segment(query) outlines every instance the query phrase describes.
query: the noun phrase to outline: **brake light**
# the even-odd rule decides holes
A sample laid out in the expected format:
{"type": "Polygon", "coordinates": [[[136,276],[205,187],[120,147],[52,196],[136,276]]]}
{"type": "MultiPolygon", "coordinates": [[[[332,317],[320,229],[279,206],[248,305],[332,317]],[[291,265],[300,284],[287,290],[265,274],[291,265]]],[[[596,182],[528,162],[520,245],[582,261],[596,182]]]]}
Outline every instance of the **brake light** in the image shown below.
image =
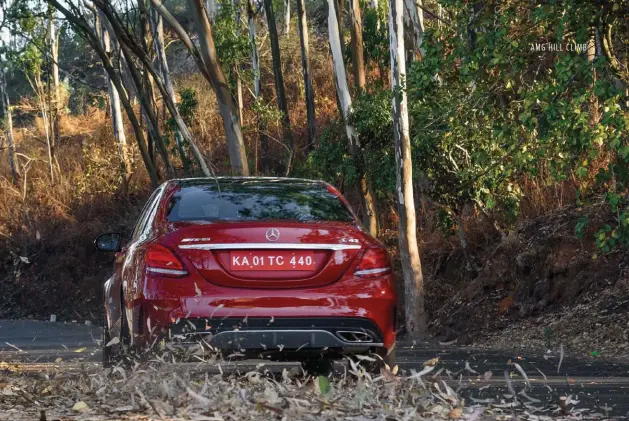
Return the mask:
{"type": "Polygon", "coordinates": [[[386,249],[380,248],[368,248],[364,253],[355,271],[355,275],[363,276],[379,274],[383,274],[391,271],[389,257],[386,249]]]}
{"type": "Polygon", "coordinates": [[[147,271],[168,276],[182,276],[188,274],[183,264],[175,255],[171,250],[164,246],[158,244],[154,244],[149,247],[146,254],[145,261],[147,271]]]}

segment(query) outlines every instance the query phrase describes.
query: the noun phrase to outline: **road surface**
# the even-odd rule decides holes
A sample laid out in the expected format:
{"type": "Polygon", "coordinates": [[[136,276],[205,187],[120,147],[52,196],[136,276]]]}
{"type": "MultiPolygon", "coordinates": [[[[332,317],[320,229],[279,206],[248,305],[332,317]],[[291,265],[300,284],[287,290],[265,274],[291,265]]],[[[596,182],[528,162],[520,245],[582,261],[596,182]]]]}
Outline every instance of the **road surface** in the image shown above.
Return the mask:
{"type": "MultiPolygon", "coordinates": [[[[576,406],[615,417],[629,417],[629,363],[610,362],[603,359],[584,361],[565,355],[559,367],[559,355],[543,355],[513,354],[506,351],[447,346],[399,344],[397,353],[398,365],[401,373],[409,373],[413,370],[421,371],[426,361],[438,357],[440,361],[434,371],[442,370],[440,375],[470,403],[499,403],[509,392],[505,378],[506,369],[516,393],[524,389],[525,381],[513,363],[517,363],[526,374],[532,389],[526,392],[528,397],[539,401],[538,405],[557,403],[561,397],[570,395],[579,402],[576,406]]],[[[99,342],[101,337],[100,328],[73,323],[47,322],[27,320],[0,320],[0,370],[18,366],[22,370],[41,370],[56,364],[72,369],[73,365],[89,363],[97,368],[101,358],[99,342]]],[[[246,362],[236,364],[237,369],[247,370],[252,364],[246,362]]],[[[283,367],[292,364],[276,363],[276,367],[283,367]]]]}

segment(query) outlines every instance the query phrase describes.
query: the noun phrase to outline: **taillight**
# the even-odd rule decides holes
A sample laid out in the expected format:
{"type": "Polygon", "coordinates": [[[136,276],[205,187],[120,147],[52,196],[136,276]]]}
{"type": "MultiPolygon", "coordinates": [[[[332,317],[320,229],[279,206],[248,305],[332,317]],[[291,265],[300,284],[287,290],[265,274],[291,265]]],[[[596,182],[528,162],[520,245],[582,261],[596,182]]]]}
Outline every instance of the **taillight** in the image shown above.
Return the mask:
{"type": "Polygon", "coordinates": [[[382,248],[368,248],[363,255],[355,271],[355,275],[364,276],[368,275],[383,274],[388,272],[391,270],[389,258],[387,251],[382,248]]]}
{"type": "Polygon", "coordinates": [[[168,276],[182,276],[188,274],[183,264],[175,255],[171,250],[164,246],[157,244],[153,244],[149,246],[146,254],[145,261],[147,271],[168,276]]]}

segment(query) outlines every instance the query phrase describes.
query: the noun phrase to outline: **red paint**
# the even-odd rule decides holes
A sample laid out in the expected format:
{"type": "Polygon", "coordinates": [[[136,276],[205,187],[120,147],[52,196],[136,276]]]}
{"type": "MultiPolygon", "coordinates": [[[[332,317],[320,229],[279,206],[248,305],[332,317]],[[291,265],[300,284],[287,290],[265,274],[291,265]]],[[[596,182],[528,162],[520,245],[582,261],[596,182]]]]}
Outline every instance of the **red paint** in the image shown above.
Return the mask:
{"type": "MultiPolygon", "coordinates": [[[[143,233],[132,239],[127,248],[118,254],[115,261],[113,278],[105,286],[105,301],[112,336],[119,334],[117,321],[122,317],[123,304],[134,343],[141,345],[151,343],[152,335],[165,332],[169,324],[183,318],[212,317],[359,317],[371,319],[383,333],[385,346],[389,348],[395,343],[394,317],[396,306],[395,286],[391,272],[369,275],[356,275],[355,270],[377,268],[388,262],[388,256],[381,244],[362,230],[357,222],[317,222],[310,223],[286,221],[222,222],[203,224],[187,222],[167,222],[166,209],[171,197],[179,188],[176,181],[171,181],[160,187],[162,191],[154,216],[143,233]],[[310,244],[358,245],[360,249],[332,250],[305,249],[295,250],[213,250],[181,249],[181,245],[200,244],[225,244],[270,243],[264,236],[271,227],[276,229],[282,234],[275,244],[299,244],[305,247],[310,244]],[[311,257],[310,264],[288,270],[266,263],[256,270],[238,270],[232,267],[232,257],[250,255],[261,257],[282,256],[290,261],[289,256],[311,257]],[[175,276],[148,271],[147,263],[154,267],[184,270],[188,274],[175,276]],[[209,239],[197,242],[188,239],[209,239]]],[[[329,190],[347,203],[337,190],[329,186],[329,190]]]]}

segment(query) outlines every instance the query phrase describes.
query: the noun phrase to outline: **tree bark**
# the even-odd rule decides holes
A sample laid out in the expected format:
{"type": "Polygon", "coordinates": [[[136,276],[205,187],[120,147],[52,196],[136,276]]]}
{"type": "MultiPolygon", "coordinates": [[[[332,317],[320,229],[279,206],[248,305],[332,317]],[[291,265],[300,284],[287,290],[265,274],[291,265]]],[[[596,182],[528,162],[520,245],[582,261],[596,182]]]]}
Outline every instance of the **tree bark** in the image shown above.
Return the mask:
{"type": "Polygon", "coordinates": [[[65,16],[68,21],[79,31],[83,34],[86,40],[92,47],[99,57],[112,82],[120,95],[120,99],[125,110],[132,125],[143,161],[147,170],[153,188],[157,187],[159,183],[156,170],[149,158],[142,129],[138,121],[132,106],[125,92],[121,81],[112,64],[110,59],[101,46],[98,37],[83,17],[73,13],[64,6],[57,0],[49,0],[50,3],[65,16]]]}
{"type": "Polygon", "coordinates": [[[297,5],[298,25],[299,31],[302,61],[302,67],[304,82],[306,109],[307,113],[308,141],[307,151],[313,151],[316,133],[316,117],[314,97],[314,91],[312,79],[310,61],[309,38],[305,6],[305,0],[297,0],[297,5]]]}
{"type": "Polygon", "coordinates": [[[248,24],[251,48],[252,48],[252,68],[254,76],[254,94],[256,101],[260,94],[261,83],[260,76],[260,62],[256,38],[255,19],[255,9],[254,0],[247,0],[247,10],[248,24]]]}
{"type": "MultiPolygon", "coordinates": [[[[239,120],[241,127],[244,126],[244,107],[243,96],[242,81],[240,75],[239,68],[239,64],[234,65],[233,73],[236,80],[236,96],[239,116],[239,120]]],[[[239,38],[241,31],[241,11],[240,0],[232,0],[232,4],[236,12],[236,34],[239,38]]]]}
{"type": "Polygon", "coordinates": [[[366,84],[363,49],[362,26],[362,20],[359,0],[350,0],[351,34],[351,46],[353,66],[354,80],[355,85],[358,92],[362,92],[366,84]]]}
{"type": "Polygon", "coordinates": [[[588,61],[592,66],[593,83],[592,86],[592,94],[590,98],[589,111],[589,119],[590,125],[594,126],[598,123],[599,119],[598,104],[598,97],[594,93],[594,87],[596,84],[597,74],[596,70],[594,66],[594,61],[598,55],[597,49],[596,34],[595,30],[596,29],[592,28],[592,35],[588,41],[587,50],[587,57],[588,61]]]}
{"type": "Polygon", "coordinates": [[[272,0],[263,0],[267,19],[270,39],[273,67],[278,108],[282,113],[282,123],[284,139],[289,145],[289,154],[286,174],[290,173],[294,152],[294,145],[286,97],[281,63],[281,59],[278,35],[275,20],[275,13],[274,15],[272,0]]]}
{"type": "MultiPolygon", "coordinates": [[[[155,49],[156,61],[158,68],[164,82],[165,87],[172,102],[176,107],[178,102],[170,74],[165,50],[163,24],[162,16],[153,8],[150,9],[150,14],[153,37],[153,44],[155,49]]],[[[190,162],[183,146],[184,140],[178,128],[173,128],[176,146],[182,162],[183,169],[186,174],[191,174],[190,169],[190,162]]]]}
{"type": "Polygon", "coordinates": [[[3,124],[4,131],[7,141],[8,159],[11,175],[12,183],[17,186],[18,184],[18,170],[16,165],[15,150],[15,144],[13,134],[12,117],[6,84],[6,80],[4,64],[0,61],[0,123],[3,124]]]}
{"type": "Polygon", "coordinates": [[[345,0],[334,0],[334,5],[337,16],[337,22],[340,40],[341,45],[344,49],[344,42],[343,33],[344,35],[343,26],[343,12],[345,8],[345,0]]]}
{"type": "MultiPolygon", "coordinates": [[[[118,92],[107,72],[105,72],[107,82],[110,108],[110,117],[112,121],[112,125],[114,137],[118,146],[120,156],[122,164],[122,172],[124,183],[123,185],[125,190],[132,173],[132,167],[127,148],[127,143],[120,103],[120,97],[118,92]]],[[[113,50],[110,33],[105,26],[100,23],[101,17],[97,13],[95,16],[96,22],[95,26],[96,32],[100,38],[101,45],[106,54],[111,55],[113,50]]]]}
{"type": "Polygon", "coordinates": [[[284,0],[284,33],[287,37],[288,38],[289,37],[290,27],[290,0],[284,0]]]}
{"type": "Polygon", "coordinates": [[[232,172],[238,175],[249,175],[249,171],[244,142],[238,115],[238,111],[234,103],[225,77],[220,66],[216,53],[215,46],[212,34],[211,24],[204,11],[202,0],[190,0],[190,4],[194,15],[201,48],[201,55],[207,72],[210,77],[215,90],[220,112],[223,119],[227,140],[228,150],[232,167],[232,172]]]}
{"type": "Polygon", "coordinates": [[[328,0],[329,9],[328,18],[329,39],[333,58],[334,70],[338,96],[341,104],[350,151],[356,164],[359,168],[359,186],[362,198],[364,208],[365,224],[372,235],[377,235],[377,222],[375,202],[364,173],[360,168],[364,163],[362,155],[360,152],[360,144],[358,136],[354,128],[349,121],[349,115],[351,111],[352,103],[347,82],[347,78],[341,48],[340,36],[334,10],[333,0],[328,0]]]}
{"type": "Polygon", "coordinates": [[[399,215],[399,244],[404,283],[405,296],[406,330],[411,339],[420,337],[425,333],[427,323],[424,304],[423,277],[417,239],[415,206],[412,177],[412,168],[407,96],[403,86],[406,74],[403,19],[404,7],[403,0],[389,0],[389,27],[392,88],[395,94],[392,101],[392,109],[395,146],[396,172],[396,184],[399,215]]]}
{"type": "Polygon", "coordinates": [[[412,35],[412,45],[415,57],[420,58],[422,54],[421,52],[421,48],[423,40],[424,26],[423,10],[418,5],[422,5],[422,0],[404,0],[406,12],[404,16],[406,17],[413,32],[412,35]]]}

